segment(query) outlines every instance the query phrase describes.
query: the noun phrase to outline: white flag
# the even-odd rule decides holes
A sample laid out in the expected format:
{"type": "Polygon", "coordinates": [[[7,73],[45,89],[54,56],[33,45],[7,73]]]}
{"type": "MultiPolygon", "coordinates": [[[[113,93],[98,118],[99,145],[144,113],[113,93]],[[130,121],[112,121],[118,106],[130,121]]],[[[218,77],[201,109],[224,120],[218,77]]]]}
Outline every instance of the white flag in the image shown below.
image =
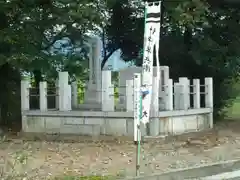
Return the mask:
{"type": "Polygon", "coordinates": [[[146,16],[145,23],[144,44],[143,60],[142,69],[142,113],[141,122],[145,124],[149,122],[150,109],[152,93],[153,75],[153,58],[154,54],[153,51],[155,46],[156,57],[157,63],[157,76],[159,80],[159,60],[158,56],[159,42],[160,35],[161,17],[161,2],[155,2],[151,3],[146,3],[146,16]]]}

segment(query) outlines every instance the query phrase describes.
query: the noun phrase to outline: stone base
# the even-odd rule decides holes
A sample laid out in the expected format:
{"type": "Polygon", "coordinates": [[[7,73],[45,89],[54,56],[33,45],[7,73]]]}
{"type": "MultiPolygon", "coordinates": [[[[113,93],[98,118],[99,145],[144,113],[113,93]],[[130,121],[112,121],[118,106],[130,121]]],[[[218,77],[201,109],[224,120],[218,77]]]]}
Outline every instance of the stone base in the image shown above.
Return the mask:
{"type": "MultiPolygon", "coordinates": [[[[73,134],[84,135],[97,136],[101,135],[124,136],[134,136],[134,125],[133,112],[112,112],[90,111],[70,111],[66,112],[60,111],[22,111],[22,126],[23,132],[35,133],[58,134],[73,134]]],[[[173,135],[182,134],[188,132],[194,132],[209,129],[211,126],[211,120],[209,117],[210,109],[197,109],[199,110],[177,111],[160,112],[159,117],[150,119],[149,127],[141,126],[141,130],[142,136],[148,136],[148,135],[156,137],[160,135],[173,135]]]]}
{"type": "Polygon", "coordinates": [[[97,89],[97,85],[95,84],[93,84],[89,83],[85,92],[84,99],[84,103],[89,104],[101,104],[101,91],[97,89]]]}
{"type": "Polygon", "coordinates": [[[91,110],[97,111],[101,111],[101,109],[102,105],[98,103],[94,102],[96,103],[91,103],[87,104],[87,103],[82,104],[78,104],[78,107],[77,108],[81,110],[88,110],[93,111],[91,110]]]}

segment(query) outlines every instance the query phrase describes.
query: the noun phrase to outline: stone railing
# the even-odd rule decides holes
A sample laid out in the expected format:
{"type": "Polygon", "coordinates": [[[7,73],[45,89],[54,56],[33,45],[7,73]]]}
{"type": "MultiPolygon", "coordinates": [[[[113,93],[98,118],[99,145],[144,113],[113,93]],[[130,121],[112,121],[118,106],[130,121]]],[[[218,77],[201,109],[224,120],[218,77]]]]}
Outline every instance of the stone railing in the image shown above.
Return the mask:
{"type": "MultiPolygon", "coordinates": [[[[84,91],[92,91],[92,94],[96,99],[101,99],[100,104],[98,100],[90,104],[86,104],[79,105],[78,98],[78,85],[76,82],[72,82],[70,86],[68,83],[68,72],[59,72],[59,76],[56,82],[56,89],[55,98],[56,109],[63,111],[69,111],[73,109],[80,109],[86,105],[85,111],[86,109],[93,110],[90,108],[96,106],[95,110],[111,112],[119,110],[117,106],[121,105],[122,111],[132,112],[134,107],[134,89],[139,88],[139,87],[134,86],[134,79],[127,79],[124,84],[114,87],[112,80],[111,71],[102,71],[102,80],[101,85],[102,87],[100,91],[95,89],[87,89],[84,91]],[[118,97],[115,96],[115,91],[118,87],[118,97]],[[119,102],[121,98],[125,100],[120,103],[119,102]]],[[[155,87],[158,78],[154,77],[153,78],[152,105],[151,109],[156,112],[162,111],[183,110],[205,108],[213,108],[213,84],[212,78],[205,78],[205,82],[202,86],[199,79],[193,79],[191,84],[189,79],[185,77],[180,77],[177,83],[172,81],[174,80],[167,78],[164,80],[165,84],[161,84],[160,90],[155,87]]],[[[21,81],[21,98],[22,110],[30,110],[29,100],[31,95],[30,92],[30,82],[25,80],[21,81]]],[[[40,82],[39,87],[39,109],[42,111],[48,111],[48,95],[47,91],[49,87],[47,87],[47,82],[40,82]]]]}

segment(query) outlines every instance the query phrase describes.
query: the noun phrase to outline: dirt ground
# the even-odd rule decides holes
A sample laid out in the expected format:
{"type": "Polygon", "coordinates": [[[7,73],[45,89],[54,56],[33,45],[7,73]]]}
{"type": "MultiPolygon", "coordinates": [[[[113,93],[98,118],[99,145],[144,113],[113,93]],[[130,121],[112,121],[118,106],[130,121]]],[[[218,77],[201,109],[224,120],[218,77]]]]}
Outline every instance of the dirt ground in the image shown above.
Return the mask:
{"type": "MultiPolygon", "coordinates": [[[[88,137],[77,137],[77,141],[73,142],[69,141],[43,141],[36,138],[32,137],[36,141],[30,141],[22,137],[13,135],[9,135],[1,141],[0,148],[0,169],[3,175],[16,173],[25,174],[29,177],[33,177],[43,179],[60,175],[67,174],[85,175],[94,174],[108,174],[122,176],[131,176],[135,174],[136,147],[133,142],[122,138],[101,137],[101,140],[92,140],[88,137]]],[[[146,174],[157,173],[180,168],[197,166],[204,164],[227,160],[240,159],[240,121],[228,121],[228,123],[222,123],[216,126],[213,130],[204,132],[191,133],[173,137],[169,137],[165,139],[153,139],[142,144],[141,161],[141,173],[146,174]]],[[[48,135],[47,139],[52,138],[52,140],[58,138],[48,135]]]]}

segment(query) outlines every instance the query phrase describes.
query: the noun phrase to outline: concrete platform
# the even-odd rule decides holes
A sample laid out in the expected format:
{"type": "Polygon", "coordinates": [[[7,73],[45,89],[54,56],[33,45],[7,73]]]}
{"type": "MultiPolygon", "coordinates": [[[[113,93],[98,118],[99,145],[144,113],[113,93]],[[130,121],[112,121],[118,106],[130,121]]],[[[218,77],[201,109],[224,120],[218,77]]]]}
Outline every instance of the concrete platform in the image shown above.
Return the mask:
{"type": "MultiPolygon", "coordinates": [[[[22,111],[22,128],[23,132],[30,133],[47,133],[72,134],[84,135],[97,136],[102,135],[123,136],[127,136],[134,137],[134,123],[133,112],[113,112],[91,111],[34,111],[22,111]]],[[[211,109],[207,108],[201,108],[203,109],[180,110],[175,111],[171,111],[159,112],[158,116],[150,118],[149,126],[144,127],[142,124],[141,129],[142,137],[147,135],[151,136],[156,137],[160,135],[173,135],[180,134],[188,132],[194,132],[198,131],[205,130],[211,127],[211,109]]]]}

